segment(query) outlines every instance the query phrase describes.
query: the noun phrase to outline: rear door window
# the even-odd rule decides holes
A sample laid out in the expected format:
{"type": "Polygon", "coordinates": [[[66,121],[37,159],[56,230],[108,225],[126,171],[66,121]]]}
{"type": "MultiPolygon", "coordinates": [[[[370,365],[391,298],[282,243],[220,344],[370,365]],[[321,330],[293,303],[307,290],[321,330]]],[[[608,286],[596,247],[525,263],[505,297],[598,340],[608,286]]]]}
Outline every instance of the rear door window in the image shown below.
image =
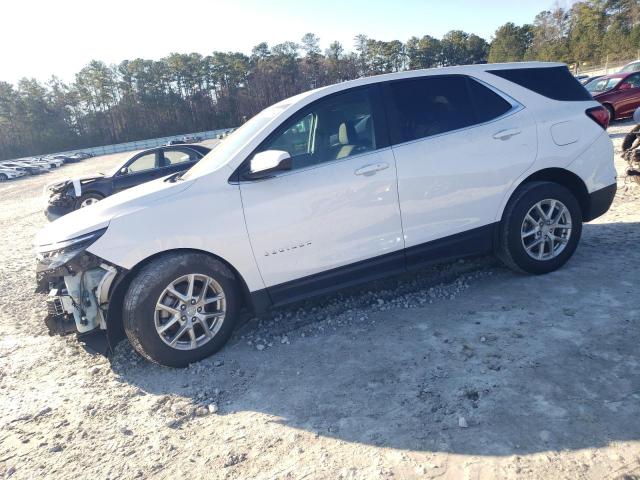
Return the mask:
{"type": "Polygon", "coordinates": [[[469,126],[476,122],[466,83],[466,76],[431,76],[413,79],[391,82],[386,85],[387,91],[387,106],[392,118],[390,130],[392,144],[396,144],[444,133],[469,126]]]}
{"type": "Polygon", "coordinates": [[[186,149],[170,149],[172,150],[165,149],[163,153],[165,161],[165,165],[169,166],[192,161],[196,161],[199,157],[194,151],[186,149]]]}
{"type": "Polygon", "coordinates": [[[511,103],[483,84],[464,75],[452,75],[448,76],[433,76],[390,82],[385,84],[387,109],[390,117],[390,132],[392,145],[441,134],[493,120],[508,112],[513,108],[511,103]]]}
{"type": "Polygon", "coordinates": [[[640,74],[636,74],[628,77],[624,80],[621,86],[626,84],[630,85],[630,88],[639,88],[640,86],[640,74]]]}

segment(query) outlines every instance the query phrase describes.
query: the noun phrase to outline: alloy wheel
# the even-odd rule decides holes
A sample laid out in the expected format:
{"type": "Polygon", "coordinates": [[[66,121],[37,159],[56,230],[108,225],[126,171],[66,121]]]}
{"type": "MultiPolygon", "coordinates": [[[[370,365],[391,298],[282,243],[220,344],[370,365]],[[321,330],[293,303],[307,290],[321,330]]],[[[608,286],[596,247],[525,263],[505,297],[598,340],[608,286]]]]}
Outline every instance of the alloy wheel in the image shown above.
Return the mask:
{"type": "Polygon", "coordinates": [[[550,260],[557,257],[564,250],[570,239],[572,228],[570,212],[564,204],[558,200],[552,199],[545,199],[536,203],[526,214],[521,227],[521,238],[524,249],[531,258],[541,261],[550,260]]]}
{"type": "Polygon", "coordinates": [[[214,338],[222,326],[226,313],[226,303],[224,291],[218,282],[210,276],[199,274],[190,274],[179,277],[168,285],[161,294],[156,304],[154,318],[156,331],[164,343],[173,348],[180,350],[193,350],[204,345],[214,338]]]}

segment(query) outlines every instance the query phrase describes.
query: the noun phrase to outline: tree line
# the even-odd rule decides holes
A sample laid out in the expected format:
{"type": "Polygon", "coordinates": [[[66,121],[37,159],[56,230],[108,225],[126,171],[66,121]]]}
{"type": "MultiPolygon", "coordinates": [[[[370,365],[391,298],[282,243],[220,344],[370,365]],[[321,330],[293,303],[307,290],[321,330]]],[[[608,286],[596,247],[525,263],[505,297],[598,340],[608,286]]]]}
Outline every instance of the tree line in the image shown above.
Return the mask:
{"type": "Polygon", "coordinates": [[[533,23],[519,26],[509,22],[498,28],[491,43],[488,59],[491,63],[529,60],[556,61],[564,62],[579,68],[592,65],[603,65],[607,62],[640,58],[640,0],[590,0],[576,3],[569,9],[557,7],[551,10],[541,12],[534,18],[533,23]]]}
{"type": "Polygon", "coordinates": [[[531,24],[520,26],[508,23],[498,28],[491,43],[474,34],[454,29],[439,39],[429,35],[409,38],[406,42],[377,40],[360,34],[355,37],[353,50],[348,52],[340,42],[333,42],[322,52],[319,38],[313,33],[305,34],[299,42],[286,42],[272,46],[262,43],[254,47],[249,55],[236,52],[214,52],[210,55],[173,53],[159,60],[133,59],[111,66],[95,59],[77,73],[73,82],[66,83],[54,76],[47,82],[24,78],[15,85],[0,81],[0,159],[9,158],[235,126],[267,106],[287,97],[309,89],[360,77],[404,70],[465,64],[536,59],[571,63],[600,62],[609,55],[610,60],[632,58],[640,48],[640,6],[637,0],[587,0],[575,4],[568,10],[557,8],[539,13],[531,24]]]}

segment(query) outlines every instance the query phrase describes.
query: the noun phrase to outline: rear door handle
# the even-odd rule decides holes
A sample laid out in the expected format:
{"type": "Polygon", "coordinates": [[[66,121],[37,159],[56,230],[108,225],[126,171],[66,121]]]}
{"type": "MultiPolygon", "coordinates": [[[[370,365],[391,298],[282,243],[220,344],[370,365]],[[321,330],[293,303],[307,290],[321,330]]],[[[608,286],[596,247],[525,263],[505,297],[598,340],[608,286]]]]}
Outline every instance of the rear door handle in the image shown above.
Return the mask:
{"type": "Polygon", "coordinates": [[[369,164],[357,169],[354,171],[355,175],[363,175],[367,176],[372,175],[379,171],[383,170],[389,167],[388,163],[384,163],[369,164]]]}
{"type": "Polygon", "coordinates": [[[493,135],[493,138],[499,140],[507,140],[512,137],[520,134],[522,130],[515,128],[513,129],[508,129],[497,132],[493,135]]]}

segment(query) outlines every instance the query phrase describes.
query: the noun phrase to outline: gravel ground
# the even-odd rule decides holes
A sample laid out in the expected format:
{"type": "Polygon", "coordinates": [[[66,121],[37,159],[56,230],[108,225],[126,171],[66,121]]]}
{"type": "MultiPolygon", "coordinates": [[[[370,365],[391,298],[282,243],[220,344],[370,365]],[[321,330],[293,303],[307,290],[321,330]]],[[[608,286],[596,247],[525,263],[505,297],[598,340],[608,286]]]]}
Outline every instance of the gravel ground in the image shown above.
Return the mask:
{"type": "MultiPolygon", "coordinates": [[[[55,179],[109,168],[115,159],[104,156],[64,167],[51,174],[0,184],[0,475],[13,478],[256,478],[260,479],[443,478],[546,478],[631,479],[640,477],[640,366],[638,356],[640,309],[636,298],[640,263],[640,187],[624,179],[624,166],[619,162],[619,191],[611,212],[584,227],[583,239],[573,259],[562,270],[539,278],[514,274],[489,257],[460,261],[283,309],[247,321],[218,355],[180,371],[143,362],[124,341],[111,361],[87,353],[74,337],[49,337],[42,322],[45,310],[44,297],[34,294],[32,237],[46,221],[42,213],[42,187],[55,179]]],[[[629,122],[609,128],[618,149],[629,122]]]]}

